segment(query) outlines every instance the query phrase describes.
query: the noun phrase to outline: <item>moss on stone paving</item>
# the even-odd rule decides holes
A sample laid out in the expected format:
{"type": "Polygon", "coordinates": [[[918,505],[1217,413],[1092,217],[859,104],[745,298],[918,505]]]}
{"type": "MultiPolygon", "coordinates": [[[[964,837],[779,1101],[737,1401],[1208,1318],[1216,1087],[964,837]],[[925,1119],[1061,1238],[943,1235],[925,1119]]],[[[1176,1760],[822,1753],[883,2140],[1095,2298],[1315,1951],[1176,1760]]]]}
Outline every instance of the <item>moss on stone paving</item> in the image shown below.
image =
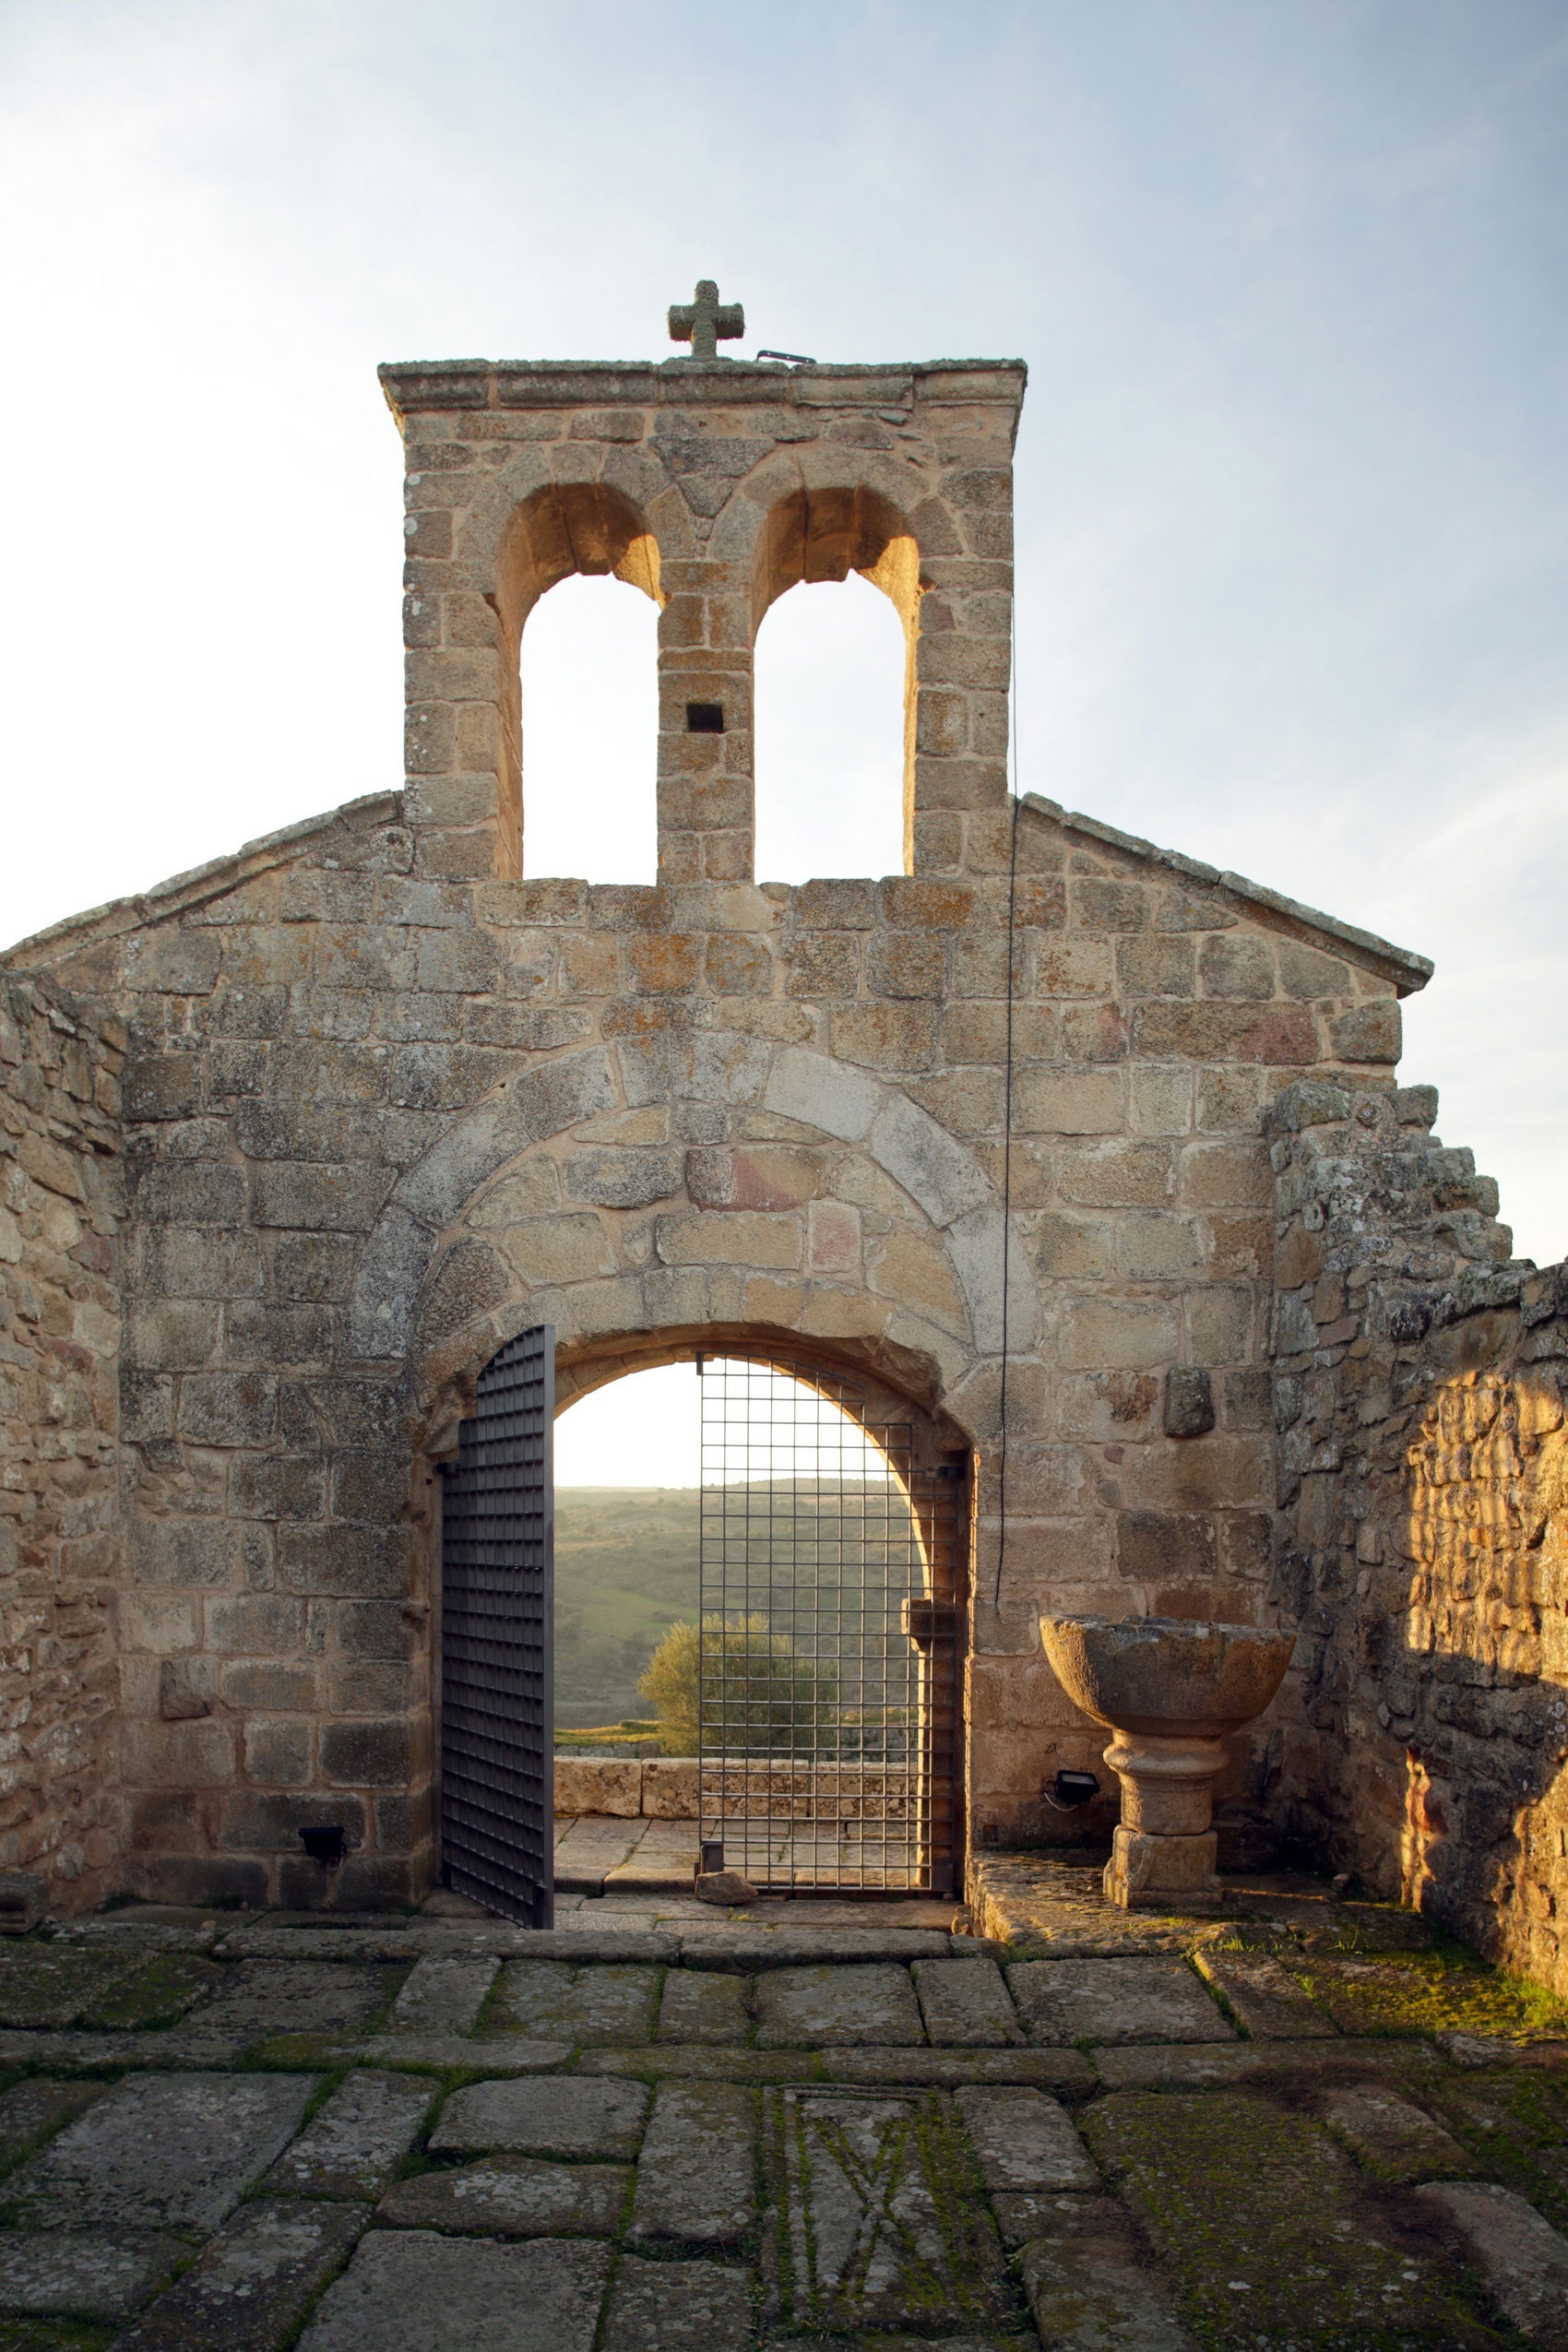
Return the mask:
{"type": "Polygon", "coordinates": [[[219,1965],[188,1955],[171,1955],[155,1959],[112,1987],[105,1996],[80,2012],[80,2023],[88,2028],[113,2031],[148,2029],[174,2025],[225,1976],[219,1965]]]}
{"type": "Polygon", "coordinates": [[[1342,2031],[1353,2035],[1415,2035],[1449,2031],[1526,2039],[1568,2036],[1568,2009],[1545,1989],[1453,1949],[1372,1956],[1297,1956],[1286,1964],[1342,2031]]]}
{"type": "Polygon", "coordinates": [[[1396,1906],[1346,1901],[1281,1906],[1277,1912],[1261,1907],[1245,1918],[1221,1921],[1205,1941],[1214,1949],[1264,1951],[1282,1956],[1310,1953],[1360,1954],[1442,1950],[1455,1954],[1464,1950],[1424,1915],[1396,1906]]]}
{"type": "Polygon", "coordinates": [[[133,1955],[29,1942],[0,1953],[0,2026],[26,2030],[61,2029],[72,2025],[85,2009],[104,1999],[135,1965],[133,1955]]]}
{"type": "Polygon", "coordinates": [[[120,2331],[119,2323],[102,2326],[84,2326],[35,2319],[0,2319],[0,2352],[102,2352],[120,2331]]]}
{"type": "Polygon", "coordinates": [[[1517,2341],[1479,2320],[1458,2277],[1390,2220],[1390,2205],[1316,2123],[1252,2093],[1179,2094],[1114,2093],[1089,2107],[1081,2122],[1092,2151],[1134,2208],[1172,2274],[1185,2317],[1204,2352],[1467,2352],[1517,2341]]]}
{"type": "Polygon", "coordinates": [[[1568,2077],[1532,2070],[1491,2073],[1457,2080],[1440,2080],[1428,2085],[1423,2096],[1489,2176],[1521,2194],[1560,2230],[1568,2231],[1568,2077]]]}

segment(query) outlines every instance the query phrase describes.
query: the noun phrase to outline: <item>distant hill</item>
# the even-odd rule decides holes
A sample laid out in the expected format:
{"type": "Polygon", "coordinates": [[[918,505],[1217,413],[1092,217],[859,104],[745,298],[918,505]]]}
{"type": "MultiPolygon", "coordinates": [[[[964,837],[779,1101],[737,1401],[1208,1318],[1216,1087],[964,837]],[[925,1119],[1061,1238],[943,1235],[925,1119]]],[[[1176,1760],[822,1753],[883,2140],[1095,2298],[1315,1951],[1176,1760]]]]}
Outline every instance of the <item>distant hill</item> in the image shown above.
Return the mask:
{"type": "MultiPolygon", "coordinates": [[[[636,1684],[648,1657],[671,1623],[698,1615],[699,1491],[695,1488],[561,1488],[556,1492],[555,1586],[555,1720],[566,1728],[616,1723],[648,1712],[636,1684]]],[[[892,1538],[891,1584],[901,1588],[909,1521],[885,1482],[780,1482],[758,1481],[729,1491],[752,1524],[749,1555],[754,1574],[762,1569],[775,1587],[800,1580],[854,1588],[863,1573],[858,1536],[841,1543],[839,1526],[848,1534],[862,1510],[892,1538]]],[[[873,1580],[881,1583],[880,1542],[869,1552],[873,1580]]]]}
{"type": "Polygon", "coordinates": [[[652,1650],[673,1621],[695,1620],[698,1605],[698,1490],[691,1488],[562,1488],[556,1493],[555,1579],[555,1718],[564,1726],[609,1724],[647,1713],[636,1683],[652,1650]]]}

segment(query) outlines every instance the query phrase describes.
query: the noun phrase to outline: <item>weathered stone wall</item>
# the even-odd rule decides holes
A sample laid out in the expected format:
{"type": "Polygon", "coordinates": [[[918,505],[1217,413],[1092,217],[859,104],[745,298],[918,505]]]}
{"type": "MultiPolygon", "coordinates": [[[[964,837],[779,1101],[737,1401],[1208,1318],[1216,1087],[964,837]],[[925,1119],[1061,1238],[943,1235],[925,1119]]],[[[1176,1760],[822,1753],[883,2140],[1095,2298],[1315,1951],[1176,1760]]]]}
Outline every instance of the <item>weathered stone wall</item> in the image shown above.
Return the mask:
{"type": "Polygon", "coordinates": [[[123,1843],[114,1738],[118,1693],[117,1608],[123,1562],[117,1391],[121,1333],[116,1259],[122,1199],[120,1077],[125,1037],[123,1025],[39,980],[0,980],[0,1867],[26,1870],[48,1881],[50,1908],[61,1917],[91,1906],[118,1884],[123,1843]]]}
{"type": "MultiPolygon", "coordinates": [[[[677,361],[664,367],[451,363],[382,372],[408,451],[408,765],[404,790],[356,804],[12,951],[122,1011],[130,1028],[125,1435],[132,1495],[122,1663],[131,1883],[163,1895],[311,1902],[324,1883],[297,1845],[303,1823],[341,1820],[350,1835],[339,1901],[400,1900],[423,1886],[435,1831],[433,1689],[438,1671],[439,1475],[483,1364],[520,1327],[554,1324],[563,1396],[636,1366],[724,1345],[823,1361],[907,1412],[924,1454],[968,1469],[973,1551],[955,1570],[966,1630],[967,1831],[980,1842],[1103,1832],[1105,1813],[1051,1814],[1041,1783],[1104,1744],[1064,1699],[1039,1650],[1042,1607],[1253,1617],[1268,1606],[1274,1469],[1266,1360],[1273,1241],[1263,1108],[1289,1079],[1340,1071],[1385,1087],[1399,1047],[1397,1002],[1431,967],[1271,893],[1006,789],[1013,445],[1024,372],[1010,362],[818,369],[677,361]],[[753,880],[751,660],[757,624],[778,594],[855,570],[885,589],[906,629],[905,875],[786,886],[753,880]],[[571,572],[617,572],[659,604],[659,887],[600,886],[529,875],[518,648],[533,604],[571,572]]],[[[1257,1800],[1271,1771],[1268,1735],[1237,1758],[1237,1791],[1257,1800]]]]}
{"type": "Polygon", "coordinates": [[[1286,1733],[1278,1795],[1295,1831],[1377,1891],[1428,1909],[1480,1949],[1568,1990],[1568,1797],[1561,1769],[1568,1758],[1568,1270],[1513,1263],[1493,1183],[1428,1132],[1437,1113],[1433,1088],[1381,1092],[1297,1083],[1270,1114],[1277,1217],[1276,1397],[1285,1533],[1278,1598],[1302,1623],[1296,1658],[1301,1717],[1286,1733]]]}
{"type": "Polygon", "coordinates": [[[526,752],[518,679],[520,636],[537,600],[569,573],[615,574],[659,604],[658,880],[748,884],[754,877],[753,645],[768,606],[799,581],[843,580],[852,569],[885,591],[900,615],[908,647],[904,804],[907,870],[920,873],[995,873],[1007,865],[1006,729],[1013,570],[1011,458],[1026,372],[1019,362],[974,361],[830,368],[678,361],[664,364],[414,362],[382,368],[381,379],[406,441],[407,818],[417,874],[452,881],[526,873],[526,752]]]}
{"type": "Polygon", "coordinates": [[[514,1330],[547,1319],[559,1330],[563,1391],[717,1341],[811,1352],[907,1398],[932,1443],[973,1450],[975,1575],[968,1673],[971,1834],[1007,1841],[1089,1826],[1041,1805],[1042,1780],[1103,1744],[1064,1700],[1040,1654],[1034,1619],[1043,1606],[1253,1615],[1266,1604],[1273,1471],[1266,1357],[1272,1240],[1263,1109],[1283,1079],[1326,1068],[1377,1080],[1398,1048],[1395,990],[1420,968],[1242,885],[1029,800],[1021,810],[1016,936],[1009,1543],[996,1602],[1007,923],[1006,875],[628,890],[569,881],[439,881],[421,874],[400,797],[345,810],[19,950],[124,1008],[129,1022],[125,1412],[133,1576],[123,1634],[131,1883],[169,1897],[315,1900],[322,1878],[298,1853],[302,1822],[344,1820],[353,1843],[339,1901],[396,1899],[429,1869],[437,1474],[481,1366],[514,1330]],[[1182,1417],[1193,1384],[1211,1393],[1213,1426],[1182,1417]]]}

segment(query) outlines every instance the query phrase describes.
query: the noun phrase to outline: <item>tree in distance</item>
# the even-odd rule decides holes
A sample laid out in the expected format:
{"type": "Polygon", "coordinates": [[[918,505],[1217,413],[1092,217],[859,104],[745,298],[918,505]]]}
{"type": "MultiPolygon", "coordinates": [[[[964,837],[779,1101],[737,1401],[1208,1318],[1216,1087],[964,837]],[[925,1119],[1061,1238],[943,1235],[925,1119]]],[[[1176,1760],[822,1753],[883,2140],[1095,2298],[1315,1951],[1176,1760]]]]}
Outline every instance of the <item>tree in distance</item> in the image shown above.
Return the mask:
{"type": "Polygon", "coordinates": [[[699,1625],[685,1621],[674,1623],[653,1652],[637,1687],[654,1709],[665,1754],[687,1756],[698,1752],[733,1753],[811,1753],[834,1751],[838,1744],[837,1671],[831,1663],[802,1657],[786,1636],[773,1633],[765,1616],[704,1616],[699,1625]]]}

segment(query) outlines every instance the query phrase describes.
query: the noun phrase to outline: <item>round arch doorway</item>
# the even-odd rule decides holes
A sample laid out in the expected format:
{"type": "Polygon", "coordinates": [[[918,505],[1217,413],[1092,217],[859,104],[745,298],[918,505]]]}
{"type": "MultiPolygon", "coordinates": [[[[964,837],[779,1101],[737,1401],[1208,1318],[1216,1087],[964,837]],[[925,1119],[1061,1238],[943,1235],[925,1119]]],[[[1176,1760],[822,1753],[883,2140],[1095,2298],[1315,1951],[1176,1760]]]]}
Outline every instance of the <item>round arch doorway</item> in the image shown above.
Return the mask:
{"type": "MultiPolygon", "coordinates": [[[[637,1350],[562,1367],[560,1407],[652,1364],[695,1361],[701,1397],[694,1602],[683,1646],[688,1690],[675,1696],[689,1723],[702,1868],[736,1870],[762,1892],[951,1895],[958,1880],[962,1725],[959,1688],[968,1586],[968,1448],[954,1425],[855,1366],[730,1333],[647,1340],[637,1350]]],[[[552,1425],[557,1406],[552,1336],[544,1326],[509,1341],[479,1376],[476,1407],[444,1482],[440,1732],[442,1873],[447,1883],[511,1917],[546,1924],[549,1905],[553,1582],[552,1425]]]]}

